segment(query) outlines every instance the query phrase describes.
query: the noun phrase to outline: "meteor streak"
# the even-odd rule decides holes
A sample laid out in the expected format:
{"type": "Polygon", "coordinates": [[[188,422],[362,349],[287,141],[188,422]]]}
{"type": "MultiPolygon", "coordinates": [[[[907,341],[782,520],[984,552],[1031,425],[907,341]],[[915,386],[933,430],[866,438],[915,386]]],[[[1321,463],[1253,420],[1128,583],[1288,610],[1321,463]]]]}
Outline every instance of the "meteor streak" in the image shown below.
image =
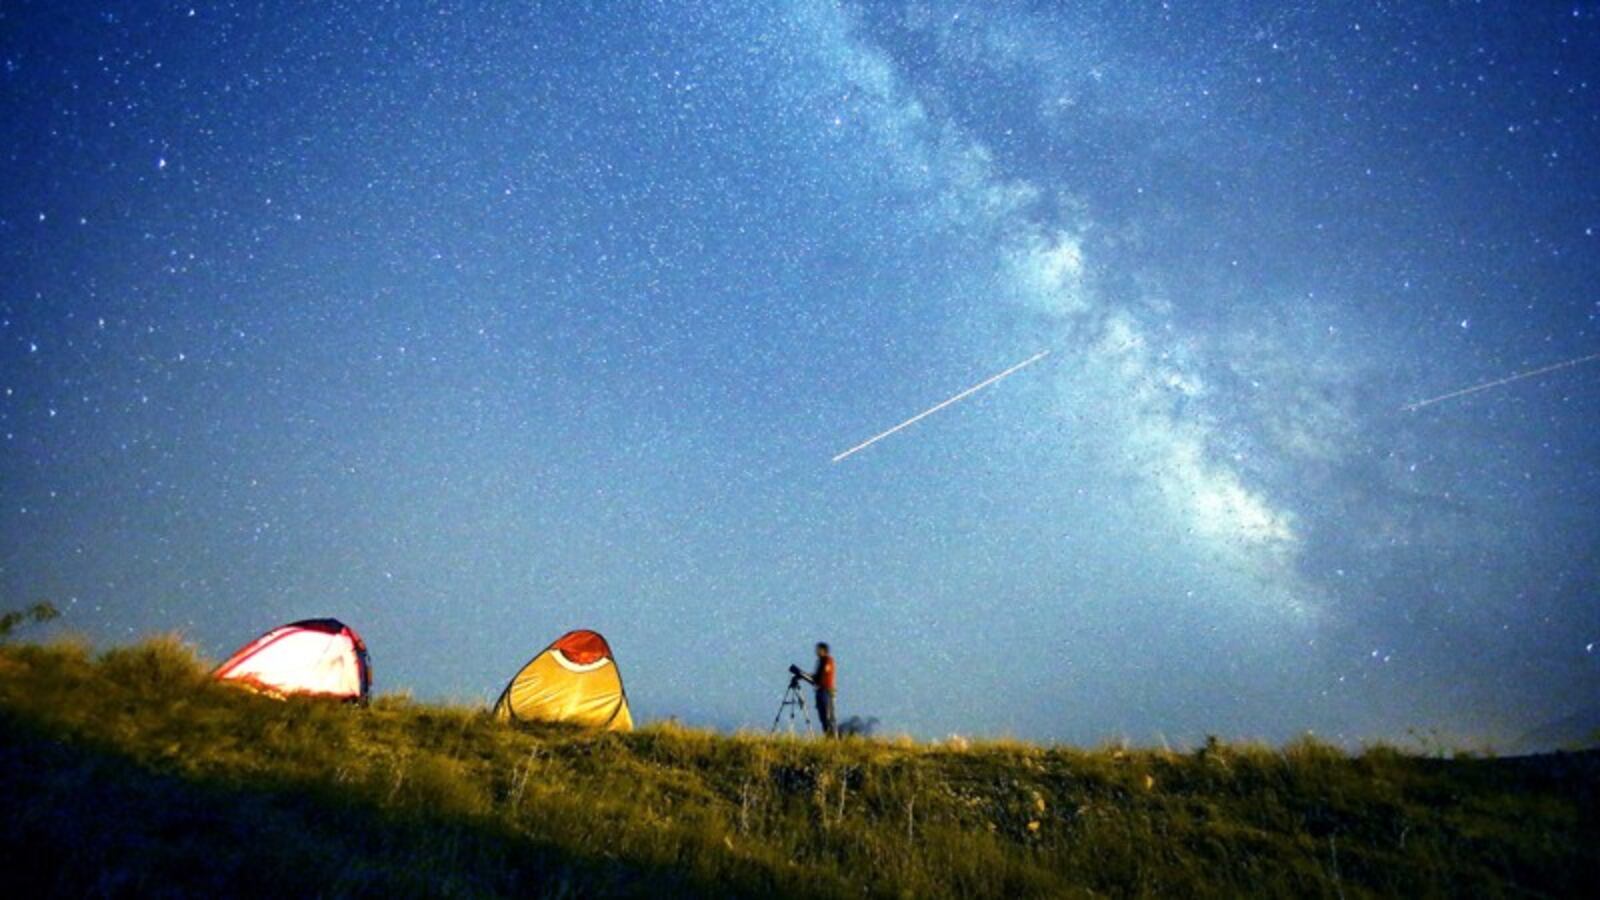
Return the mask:
{"type": "Polygon", "coordinates": [[[1600,359],[1600,353],[1596,353],[1517,373],[1511,375],[1408,404],[1402,407],[1403,411],[1414,412],[1430,405],[1497,387],[1517,381],[1600,359]]]}
{"type": "Polygon", "coordinates": [[[914,424],[922,419],[971,395],[1001,380],[1049,355],[1051,351],[1045,350],[989,378],[872,437],[865,441],[834,456],[830,462],[837,463],[883,439],[914,424]]]}

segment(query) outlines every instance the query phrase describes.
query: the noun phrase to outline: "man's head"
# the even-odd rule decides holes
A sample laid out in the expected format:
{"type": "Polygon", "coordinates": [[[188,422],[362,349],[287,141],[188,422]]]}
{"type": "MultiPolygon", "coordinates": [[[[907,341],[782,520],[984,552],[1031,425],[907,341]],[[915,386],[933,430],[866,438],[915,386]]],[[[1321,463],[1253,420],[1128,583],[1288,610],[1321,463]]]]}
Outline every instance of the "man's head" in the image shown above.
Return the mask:
{"type": "Polygon", "coordinates": [[[819,657],[825,657],[829,655],[830,651],[829,645],[825,642],[818,642],[816,645],[816,655],[819,657]]]}

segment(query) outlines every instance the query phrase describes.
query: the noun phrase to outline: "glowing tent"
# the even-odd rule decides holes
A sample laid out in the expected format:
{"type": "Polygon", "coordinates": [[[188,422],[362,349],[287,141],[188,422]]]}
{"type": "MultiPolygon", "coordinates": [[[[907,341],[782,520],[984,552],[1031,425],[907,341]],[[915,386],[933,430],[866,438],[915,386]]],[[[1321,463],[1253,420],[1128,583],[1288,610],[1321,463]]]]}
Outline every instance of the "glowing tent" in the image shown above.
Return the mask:
{"type": "Polygon", "coordinates": [[[607,642],[597,633],[580,629],[564,635],[535,657],[517,673],[497,700],[494,709],[496,717],[505,720],[531,720],[568,722],[613,730],[632,730],[633,723],[619,671],[607,642]]]}
{"type": "Polygon", "coordinates": [[[371,676],[366,647],[360,637],[352,629],[335,619],[312,619],[297,622],[272,630],[243,647],[214,671],[213,677],[274,695],[303,694],[326,696],[343,700],[365,702],[370,690],[371,676]]]}

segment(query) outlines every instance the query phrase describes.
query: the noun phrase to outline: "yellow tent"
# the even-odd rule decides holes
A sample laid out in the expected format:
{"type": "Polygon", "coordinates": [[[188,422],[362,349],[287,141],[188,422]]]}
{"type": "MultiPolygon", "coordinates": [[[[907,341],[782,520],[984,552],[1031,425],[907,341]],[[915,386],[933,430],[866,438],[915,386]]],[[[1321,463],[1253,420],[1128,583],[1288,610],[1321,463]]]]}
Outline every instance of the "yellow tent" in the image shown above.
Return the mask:
{"type": "Polygon", "coordinates": [[[632,731],[633,722],[618,668],[606,640],[596,632],[580,630],[565,634],[535,657],[516,674],[496,702],[494,712],[497,718],[510,721],[529,720],[567,722],[613,730],[632,731]]]}

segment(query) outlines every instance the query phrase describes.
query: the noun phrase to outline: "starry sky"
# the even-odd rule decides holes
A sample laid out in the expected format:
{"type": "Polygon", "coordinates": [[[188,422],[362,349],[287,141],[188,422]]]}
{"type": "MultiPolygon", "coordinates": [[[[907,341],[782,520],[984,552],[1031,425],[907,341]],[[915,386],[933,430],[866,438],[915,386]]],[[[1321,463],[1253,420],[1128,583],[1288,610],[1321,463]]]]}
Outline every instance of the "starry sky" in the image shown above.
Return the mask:
{"type": "Polygon", "coordinates": [[[1494,743],[1593,704],[1600,688],[1600,365],[1576,366],[1411,412],[1405,403],[1600,350],[1600,3],[1323,3],[1084,0],[1051,4],[754,2],[654,3],[78,3],[0,3],[0,593],[7,608],[50,599],[65,613],[57,627],[107,644],[177,630],[215,659],[281,621],[332,614],[371,645],[377,688],[473,702],[490,698],[528,657],[568,628],[598,628],[614,645],[638,718],[765,729],[794,663],[827,639],[839,654],[840,710],[924,738],[954,733],[1074,742],[1319,735],[1346,742],[1427,734],[1494,743]],[[1047,359],[835,465],[831,456],[992,374],[1047,349],[1047,359]]]}

